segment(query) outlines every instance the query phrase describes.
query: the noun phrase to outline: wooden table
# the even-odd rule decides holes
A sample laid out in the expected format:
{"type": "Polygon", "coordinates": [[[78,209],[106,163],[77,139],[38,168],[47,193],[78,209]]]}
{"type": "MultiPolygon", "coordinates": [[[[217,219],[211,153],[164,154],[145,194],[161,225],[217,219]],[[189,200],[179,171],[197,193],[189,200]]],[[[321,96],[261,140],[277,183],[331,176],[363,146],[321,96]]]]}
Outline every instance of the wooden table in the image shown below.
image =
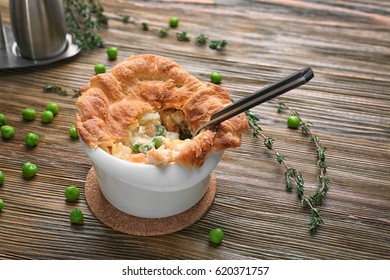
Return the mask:
{"type": "MultiPolygon", "coordinates": [[[[5,183],[0,188],[0,197],[6,204],[0,215],[0,258],[7,259],[287,259],[390,259],[390,36],[390,4],[386,1],[291,1],[280,0],[248,1],[229,0],[176,1],[102,1],[109,20],[109,26],[99,32],[107,46],[116,46],[119,50],[118,61],[108,61],[105,48],[83,51],[73,58],[44,66],[0,71],[0,110],[16,130],[14,138],[8,141],[0,139],[0,168],[6,175],[5,183]],[[305,66],[313,67],[315,77],[310,83],[283,95],[281,99],[299,113],[303,119],[313,123],[312,129],[327,150],[328,177],[331,183],[325,203],[318,208],[325,223],[312,235],[307,228],[311,212],[301,207],[295,191],[287,193],[284,186],[284,167],[276,162],[274,154],[264,147],[261,139],[252,139],[250,131],[244,135],[242,147],[227,151],[216,169],[217,193],[214,203],[204,217],[190,227],[172,234],[155,237],[135,237],[111,230],[92,215],[86,203],[83,189],[91,164],[78,142],[69,138],[68,129],[74,121],[76,108],[72,90],[85,85],[93,74],[93,65],[98,62],[106,63],[108,69],[126,57],[144,53],[151,53],[168,56],[202,81],[208,81],[211,71],[220,71],[223,76],[222,86],[229,90],[234,99],[239,99],[305,66]],[[170,16],[178,16],[181,20],[178,31],[186,31],[191,42],[178,42],[173,29],[165,39],[158,36],[159,30],[166,27],[170,16]],[[219,51],[195,44],[195,37],[202,33],[213,39],[225,39],[228,43],[225,50],[219,51]],[[50,101],[59,103],[60,111],[51,124],[41,124],[39,114],[50,101]],[[65,186],[77,185],[83,190],[78,203],[66,203],[63,195],[65,186]],[[39,174],[31,180],[22,179],[21,164],[27,161],[35,162],[39,167],[39,174]],[[221,227],[226,234],[221,246],[210,245],[207,234],[213,227],[221,227]],[[42,141],[35,149],[26,149],[23,136],[29,131],[38,132],[42,141]],[[71,225],[68,213],[75,207],[80,207],[86,216],[82,226],[71,225]],[[43,93],[41,87],[47,84],[59,84],[69,91],[67,96],[43,93]],[[39,117],[31,122],[22,122],[21,112],[24,107],[36,108],[39,117]],[[141,30],[141,22],[149,22],[150,31],[141,30]],[[131,16],[128,24],[121,21],[124,15],[131,16]]],[[[286,125],[287,112],[277,114],[277,101],[270,101],[253,109],[259,116],[264,134],[275,139],[274,145],[290,165],[302,172],[307,193],[311,195],[318,186],[315,148],[299,130],[288,129],[286,125]]],[[[9,26],[8,1],[0,0],[4,24],[9,26]]]]}

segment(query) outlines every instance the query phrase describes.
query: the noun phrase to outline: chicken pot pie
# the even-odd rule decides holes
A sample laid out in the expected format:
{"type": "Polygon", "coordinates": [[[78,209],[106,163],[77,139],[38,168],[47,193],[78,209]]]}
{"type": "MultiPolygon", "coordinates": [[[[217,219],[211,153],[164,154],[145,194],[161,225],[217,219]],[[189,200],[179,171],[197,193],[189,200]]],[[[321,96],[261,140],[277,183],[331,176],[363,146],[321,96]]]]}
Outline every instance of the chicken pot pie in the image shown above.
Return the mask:
{"type": "Polygon", "coordinates": [[[76,103],[78,110],[76,117],[76,125],[80,138],[92,149],[99,147],[116,157],[133,162],[151,164],[162,166],[175,162],[185,166],[201,167],[209,153],[223,150],[241,145],[241,134],[249,127],[244,112],[211,128],[203,129],[199,134],[192,138],[192,133],[201,125],[207,122],[212,115],[231,103],[231,98],[228,92],[220,86],[202,82],[188,73],[175,62],[165,57],[149,54],[145,54],[131,57],[113,67],[111,73],[98,74],[90,79],[89,83],[80,89],[80,95],[76,103]]]}

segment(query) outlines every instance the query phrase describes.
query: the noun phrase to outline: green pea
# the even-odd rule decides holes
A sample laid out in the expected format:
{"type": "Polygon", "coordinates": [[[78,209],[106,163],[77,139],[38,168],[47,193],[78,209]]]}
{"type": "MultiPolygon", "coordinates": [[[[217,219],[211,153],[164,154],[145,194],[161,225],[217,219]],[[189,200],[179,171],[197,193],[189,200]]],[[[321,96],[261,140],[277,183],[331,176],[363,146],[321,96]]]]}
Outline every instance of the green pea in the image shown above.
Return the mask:
{"type": "Polygon", "coordinates": [[[52,115],[56,115],[57,114],[59,110],[59,106],[55,103],[53,102],[49,102],[51,103],[48,103],[46,107],[46,111],[50,111],[54,114],[52,115]]]}
{"type": "Polygon", "coordinates": [[[106,71],[106,66],[104,64],[100,63],[96,63],[94,67],[95,74],[105,73],[106,71]]]}
{"type": "Polygon", "coordinates": [[[5,175],[4,174],[1,170],[0,173],[0,184],[1,186],[4,182],[5,175]]]}
{"type": "Polygon", "coordinates": [[[34,147],[38,145],[39,141],[39,136],[37,134],[30,132],[26,134],[25,139],[25,144],[30,147],[34,147]]]}
{"type": "Polygon", "coordinates": [[[27,178],[31,178],[35,176],[38,170],[38,168],[36,164],[29,162],[27,162],[22,165],[22,172],[24,177],[27,178]]]}
{"type": "Polygon", "coordinates": [[[80,189],[76,186],[68,186],[65,190],[64,195],[65,193],[66,200],[72,202],[76,201],[79,197],[80,193],[80,189]]]}
{"type": "Polygon", "coordinates": [[[166,128],[162,125],[158,125],[156,129],[156,136],[162,136],[166,134],[166,128]]]}
{"type": "Polygon", "coordinates": [[[116,60],[117,58],[118,53],[118,49],[115,47],[110,47],[107,49],[107,53],[109,60],[116,60]]]}
{"type": "Polygon", "coordinates": [[[52,111],[49,111],[48,110],[44,111],[41,115],[41,121],[44,123],[49,123],[53,121],[54,117],[54,115],[52,111]]]}
{"type": "Polygon", "coordinates": [[[75,124],[72,124],[69,129],[69,133],[71,137],[76,139],[79,138],[79,137],[75,124]]]}
{"type": "Polygon", "coordinates": [[[214,71],[214,73],[213,71],[210,75],[210,79],[212,83],[217,84],[221,83],[222,77],[221,73],[219,72],[214,71]]]}
{"type": "Polygon", "coordinates": [[[0,212],[4,207],[4,202],[1,198],[0,201],[0,212]]]}
{"type": "Polygon", "coordinates": [[[287,120],[287,124],[289,128],[295,129],[299,127],[300,123],[300,118],[298,116],[294,115],[290,115],[287,120]]]}
{"type": "Polygon", "coordinates": [[[69,217],[70,217],[70,221],[73,223],[79,223],[83,222],[84,216],[81,210],[82,209],[77,208],[73,210],[72,210],[69,217]]]}
{"type": "Polygon", "coordinates": [[[1,132],[2,138],[7,139],[7,140],[12,138],[13,137],[15,133],[15,129],[11,126],[7,125],[2,125],[0,131],[1,129],[1,132]]]}
{"type": "Polygon", "coordinates": [[[179,18],[177,17],[171,17],[168,22],[170,27],[173,28],[174,28],[178,27],[179,23],[179,18]]]}
{"type": "Polygon", "coordinates": [[[35,109],[31,108],[24,108],[22,112],[22,116],[24,120],[30,121],[34,120],[36,116],[36,112],[35,109]]]}
{"type": "Polygon", "coordinates": [[[162,138],[160,137],[156,137],[152,140],[152,144],[153,143],[155,148],[157,149],[162,146],[163,142],[162,138]]]}
{"type": "Polygon", "coordinates": [[[0,114],[0,127],[6,124],[6,120],[7,122],[5,115],[4,114],[0,114]]]}
{"type": "Polygon", "coordinates": [[[223,231],[219,228],[215,228],[211,230],[209,234],[209,239],[212,243],[216,244],[220,244],[221,243],[224,236],[224,235],[223,231]]]}
{"type": "Polygon", "coordinates": [[[154,144],[152,143],[147,143],[149,144],[145,144],[143,145],[139,148],[140,152],[146,153],[154,147],[154,144]]]}
{"type": "Polygon", "coordinates": [[[140,153],[140,149],[142,146],[143,145],[139,143],[135,143],[132,147],[132,152],[135,153],[140,153]]]}

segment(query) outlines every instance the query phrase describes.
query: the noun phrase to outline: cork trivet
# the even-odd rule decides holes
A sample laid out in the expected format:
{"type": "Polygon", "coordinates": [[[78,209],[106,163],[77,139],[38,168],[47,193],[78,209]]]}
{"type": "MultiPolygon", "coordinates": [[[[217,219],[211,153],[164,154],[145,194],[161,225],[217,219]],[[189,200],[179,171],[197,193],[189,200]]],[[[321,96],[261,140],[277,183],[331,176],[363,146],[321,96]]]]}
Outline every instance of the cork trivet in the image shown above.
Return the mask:
{"type": "Polygon", "coordinates": [[[190,226],[201,218],[206,213],[213,203],[216,193],[216,179],[215,172],[211,173],[210,179],[207,190],[204,196],[196,205],[184,212],[176,215],[164,218],[142,218],[133,216],[120,211],[110,204],[101,192],[94,168],[92,167],[87,176],[84,190],[86,201],[93,215],[105,225],[113,229],[130,235],[143,236],[154,236],[167,234],[176,232],[190,226]]]}

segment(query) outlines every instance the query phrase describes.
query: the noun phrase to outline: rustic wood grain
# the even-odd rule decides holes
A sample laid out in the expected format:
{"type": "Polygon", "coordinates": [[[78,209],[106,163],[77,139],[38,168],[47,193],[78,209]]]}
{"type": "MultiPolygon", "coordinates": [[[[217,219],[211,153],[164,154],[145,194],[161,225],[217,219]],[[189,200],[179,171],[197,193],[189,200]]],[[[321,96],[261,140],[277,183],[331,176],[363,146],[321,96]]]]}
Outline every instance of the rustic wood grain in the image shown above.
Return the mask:
{"type": "MultiPolygon", "coordinates": [[[[0,215],[0,259],[390,259],[390,63],[390,3],[386,1],[241,1],[235,0],[197,1],[117,1],[102,1],[109,20],[109,27],[100,31],[107,45],[119,47],[119,61],[133,54],[154,53],[170,57],[192,74],[207,82],[210,71],[222,72],[224,85],[236,100],[307,65],[312,66],[316,76],[310,83],[286,94],[281,98],[313,124],[313,130],[327,149],[328,176],[332,184],[326,201],[319,209],[325,223],[316,234],[310,234],[307,227],[310,213],[300,208],[296,194],[284,191],[283,167],[277,164],[273,155],[263,148],[261,141],[252,139],[250,133],[244,134],[241,148],[227,151],[216,169],[218,188],[214,204],[199,222],[177,233],[156,237],[135,237],[117,232],[103,225],[89,212],[83,193],[77,203],[66,203],[63,194],[66,185],[77,185],[83,188],[91,163],[82,151],[80,144],[69,137],[68,128],[73,123],[76,109],[72,91],[84,85],[93,73],[93,65],[98,62],[106,63],[109,70],[116,62],[106,60],[105,48],[83,52],[71,59],[46,66],[0,71],[0,112],[7,116],[9,124],[16,128],[16,135],[11,141],[0,140],[0,168],[6,175],[5,184],[0,187],[0,197],[6,204],[0,215]],[[37,119],[31,122],[22,121],[21,112],[24,107],[33,107],[40,113],[50,100],[59,103],[60,111],[52,123],[44,125],[37,119]],[[171,30],[167,38],[159,38],[158,30],[167,26],[167,21],[172,15],[181,18],[179,30],[188,32],[191,42],[178,42],[175,37],[176,30],[171,30]],[[223,52],[195,44],[195,37],[202,33],[213,39],[227,39],[228,45],[223,52]],[[31,180],[22,179],[21,166],[26,160],[39,165],[39,174],[31,180]],[[225,231],[225,237],[221,246],[212,246],[208,241],[209,229],[219,226],[225,231]],[[41,139],[40,145],[32,150],[24,147],[24,135],[29,131],[39,132],[41,139]],[[69,92],[68,96],[42,93],[42,85],[54,83],[63,85],[69,92]],[[86,216],[82,226],[70,225],[68,214],[75,207],[80,207],[86,216]],[[140,22],[149,22],[150,31],[142,31],[140,22]],[[126,24],[121,21],[121,15],[129,15],[131,20],[126,24]]],[[[276,101],[271,101],[252,109],[260,116],[264,133],[276,139],[275,145],[291,165],[302,171],[308,193],[315,190],[318,172],[314,148],[300,132],[287,129],[285,122],[287,114],[276,114],[276,101]]],[[[8,0],[0,0],[0,7],[5,25],[9,25],[8,0]]]]}

